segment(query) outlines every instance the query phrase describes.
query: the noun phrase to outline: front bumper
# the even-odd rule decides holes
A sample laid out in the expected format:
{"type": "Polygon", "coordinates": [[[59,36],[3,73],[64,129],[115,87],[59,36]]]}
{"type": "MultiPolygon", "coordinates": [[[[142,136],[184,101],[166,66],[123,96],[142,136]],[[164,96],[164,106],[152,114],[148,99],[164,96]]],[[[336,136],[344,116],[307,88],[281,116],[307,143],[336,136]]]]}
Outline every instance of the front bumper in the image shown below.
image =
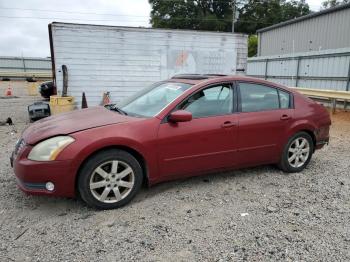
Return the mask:
{"type": "Polygon", "coordinates": [[[48,161],[50,162],[33,161],[26,158],[31,148],[29,146],[25,148],[17,156],[14,154],[10,157],[11,165],[13,168],[16,176],[18,187],[27,194],[60,196],[65,197],[75,197],[75,176],[71,161],[70,160],[60,161],[48,161]],[[54,191],[48,191],[44,185],[48,182],[52,182],[55,186],[54,191]]]}

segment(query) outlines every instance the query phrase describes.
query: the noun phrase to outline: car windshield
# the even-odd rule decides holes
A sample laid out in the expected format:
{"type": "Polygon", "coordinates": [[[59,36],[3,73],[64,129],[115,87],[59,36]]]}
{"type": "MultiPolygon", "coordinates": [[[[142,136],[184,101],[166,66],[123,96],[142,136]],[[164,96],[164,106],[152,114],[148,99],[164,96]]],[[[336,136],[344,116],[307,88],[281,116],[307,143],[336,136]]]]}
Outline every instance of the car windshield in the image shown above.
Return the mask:
{"type": "Polygon", "coordinates": [[[192,86],[189,84],[174,82],[160,82],[154,84],[149,87],[142,90],[138,92],[134,95],[119,104],[118,103],[118,107],[128,115],[144,117],[153,117],[174,100],[178,97],[184,92],[192,86]]]}

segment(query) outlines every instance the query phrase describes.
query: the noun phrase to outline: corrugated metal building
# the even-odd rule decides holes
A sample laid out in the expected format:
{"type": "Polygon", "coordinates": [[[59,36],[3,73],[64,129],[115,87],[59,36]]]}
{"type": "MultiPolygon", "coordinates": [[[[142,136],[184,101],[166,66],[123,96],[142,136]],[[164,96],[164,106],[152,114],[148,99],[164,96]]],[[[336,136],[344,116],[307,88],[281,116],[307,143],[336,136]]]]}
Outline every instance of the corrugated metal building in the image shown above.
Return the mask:
{"type": "Polygon", "coordinates": [[[340,90],[350,90],[350,4],[346,4],[341,6],[333,8],[268,27],[258,31],[259,42],[258,47],[258,57],[248,59],[247,66],[247,75],[262,78],[289,86],[312,88],[340,90]]]}
{"type": "Polygon", "coordinates": [[[175,74],[190,73],[207,73],[234,74],[238,71],[246,68],[247,54],[247,35],[239,34],[184,30],[174,30],[92,25],[60,23],[51,23],[50,27],[51,53],[58,94],[63,90],[63,78],[62,65],[66,65],[68,69],[68,94],[75,97],[79,107],[82,92],[86,93],[89,106],[100,104],[103,92],[110,91],[112,102],[117,102],[154,82],[167,79],[175,74]]]}
{"type": "Polygon", "coordinates": [[[320,89],[349,90],[350,84],[350,48],[340,49],[320,51],[282,55],[252,58],[248,60],[247,73],[250,76],[261,78],[288,86],[295,87],[316,88],[320,89]]]}
{"type": "Polygon", "coordinates": [[[258,56],[280,55],[300,52],[319,51],[329,49],[334,49],[350,47],[350,4],[345,4],[337,7],[328,9],[271,26],[257,31],[259,44],[258,47],[258,56]]]}

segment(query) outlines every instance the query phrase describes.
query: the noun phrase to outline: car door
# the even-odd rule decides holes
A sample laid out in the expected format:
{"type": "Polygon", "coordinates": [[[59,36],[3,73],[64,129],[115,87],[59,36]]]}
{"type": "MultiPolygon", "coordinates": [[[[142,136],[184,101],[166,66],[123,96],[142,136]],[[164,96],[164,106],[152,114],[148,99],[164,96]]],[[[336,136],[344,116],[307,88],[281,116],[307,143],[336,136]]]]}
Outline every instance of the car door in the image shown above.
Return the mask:
{"type": "Polygon", "coordinates": [[[241,166],[246,166],[267,163],[275,163],[279,160],[287,135],[287,130],[294,116],[292,94],[283,90],[270,86],[249,82],[238,82],[239,110],[238,151],[238,161],[241,166]]]}
{"type": "Polygon", "coordinates": [[[187,122],[172,123],[167,121],[163,121],[159,128],[158,139],[158,161],[161,174],[165,176],[186,175],[193,175],[198,172],[234,166],[236,161],[236,146],[238,122],[234,101],[236,97],[232,84],[221,83],[207,87],[196,92],[179,104],[175,110],[182,109],[192,113],[193,119],[187,122]]]}

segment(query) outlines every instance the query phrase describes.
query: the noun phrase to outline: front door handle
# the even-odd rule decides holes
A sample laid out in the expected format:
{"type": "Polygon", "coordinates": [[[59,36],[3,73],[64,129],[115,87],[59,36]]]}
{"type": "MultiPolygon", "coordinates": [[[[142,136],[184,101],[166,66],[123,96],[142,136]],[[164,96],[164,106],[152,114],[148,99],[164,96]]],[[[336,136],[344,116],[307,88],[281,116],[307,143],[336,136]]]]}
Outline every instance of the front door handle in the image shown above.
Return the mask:
{"type": "Polygon", "coordinates": [[[222,128],[226,128],[235,126],[238,124],[235,122],[228,121],[224,122],[221,126],[222,128]]]}
{"type": "Polygon", "coordinates": [[[289,120],[291,117],[289,115],[283,114],[285,115],[282,115],[280,119],[283,120],[289,120]]]}

